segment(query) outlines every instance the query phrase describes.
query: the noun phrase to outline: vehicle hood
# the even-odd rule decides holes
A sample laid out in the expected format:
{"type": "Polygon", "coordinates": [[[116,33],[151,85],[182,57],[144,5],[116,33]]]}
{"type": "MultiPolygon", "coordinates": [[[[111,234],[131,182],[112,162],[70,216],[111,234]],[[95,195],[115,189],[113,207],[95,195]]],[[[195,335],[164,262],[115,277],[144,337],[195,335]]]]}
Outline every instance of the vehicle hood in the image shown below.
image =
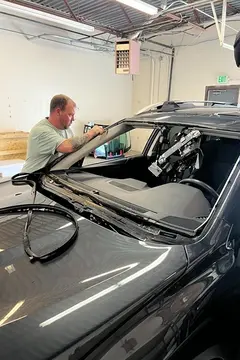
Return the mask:
{"type": "MultiPolygon", "coordinates": [[[[25,360],[46,359],[52,358],[77,341],[83,338],[97,329],[108,320],[114,321],[115,316],[126,310],[137,301],[142,301],[152,294],[154,290],[158,292],[183,273],[187,265],[185,251],[182,246],[170,246],[153,243],[146,243],[129,238],[108,230],[83,218],[78,217],[80,227],[77,241],[64,255],[48,263],[31,263],[24,252],[22,244],[22,230],[27,218],[14,216],[10,218],[1,219],[0,236],[2,247],[0,254],[0,281],[1,285],[0,300],[0,360],[11,359],[25,360]]],[[[32,242],[34,246],[46,245],[61,240],[61,236],[68,236],[72,226],[65,219],[59,227],[58,220],[53,221],[45,215],[44,219],[36,220],[31,232],[32,242]]]]}

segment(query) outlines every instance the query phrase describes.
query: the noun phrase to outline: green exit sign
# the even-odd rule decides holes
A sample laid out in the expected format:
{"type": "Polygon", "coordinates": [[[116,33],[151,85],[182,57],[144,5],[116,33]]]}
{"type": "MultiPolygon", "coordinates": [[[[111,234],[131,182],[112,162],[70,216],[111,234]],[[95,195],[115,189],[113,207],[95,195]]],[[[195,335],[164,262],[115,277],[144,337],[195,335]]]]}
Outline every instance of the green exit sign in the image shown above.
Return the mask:
{"type": "Polygon", "coordinates": [[[217,82],[220,84],[224,84],[228,83],[228,76],[226,75],[220,75],[219,77],[218,75],[217,82]]]}

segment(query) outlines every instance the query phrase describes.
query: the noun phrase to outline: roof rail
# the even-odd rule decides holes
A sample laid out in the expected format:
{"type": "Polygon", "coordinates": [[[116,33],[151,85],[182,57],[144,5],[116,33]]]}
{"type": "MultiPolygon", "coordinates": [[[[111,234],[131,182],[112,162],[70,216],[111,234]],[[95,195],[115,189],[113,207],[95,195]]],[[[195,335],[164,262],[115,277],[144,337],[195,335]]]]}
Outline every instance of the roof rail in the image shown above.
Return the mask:
{"type": "Polygon", "coordinates": [[[166,102],[157,103],[149,105],[137,112],[136,115],[138,115],[151,112],[151,111],[158,112],[163,112],[172,111],[189,108],[193,108],[196,106],[191,102],[185,101],[187,102],[181,101],[164,101],[166,102]]]}
{"type": "Polygon", "coordinates": [[[208,100],[206,101],[191,101],[192,103],[197,104],[201,104],[213,106],[218,105],[236,107],[236,105],[234,103],[230,102],[225,102],[217,101],[211,100],[213,101],[208,100]]]}
{"type": "Polygon", "coordinates": [[[164,101],[166,102],[157,103],[149,105],[137,112],[136,115],[139,115],[148,113],[153,111],[156,112],[171,112],[173,111],[186,109],[193,108],[197,107],[198,104],[202,104],[205,106],[210,105],[208,106],[214,107],[212,106],[235,107],[237,106],[233,103],[228,102],[212,101],[164,101]]]}
{"type": "Polygon", "coordinates": [[[155,109],[159,106],[163,104],[161,101],[161,103],[157,102],[159,103],[156,103],[148,105],[137,112],[136,113],[135,115],[141,115],[139,114],[144,113],[154,109],[155,107],[155,109]]]}

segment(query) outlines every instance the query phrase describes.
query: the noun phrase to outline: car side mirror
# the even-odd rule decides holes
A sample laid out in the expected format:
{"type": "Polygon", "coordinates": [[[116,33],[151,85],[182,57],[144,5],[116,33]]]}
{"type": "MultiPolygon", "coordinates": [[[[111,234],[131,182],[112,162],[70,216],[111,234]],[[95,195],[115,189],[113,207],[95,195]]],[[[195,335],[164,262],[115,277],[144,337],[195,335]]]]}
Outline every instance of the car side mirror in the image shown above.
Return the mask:
{"type": "Polygon", "coordinates": [[[234,45],[234,55],[237,68],[238,67],[240,67],[240,31],[239,31],[236,37],[234,45]]]}

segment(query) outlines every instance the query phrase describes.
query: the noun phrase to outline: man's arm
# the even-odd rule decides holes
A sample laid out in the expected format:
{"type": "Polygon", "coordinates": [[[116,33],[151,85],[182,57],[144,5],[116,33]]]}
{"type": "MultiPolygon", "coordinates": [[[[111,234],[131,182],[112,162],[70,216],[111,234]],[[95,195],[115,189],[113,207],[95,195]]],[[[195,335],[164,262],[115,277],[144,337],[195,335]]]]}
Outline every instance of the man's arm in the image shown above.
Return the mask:
{"type": "Polygon", "coordinates": [[[69,139],[64,140],[57,148],[57,151],[63,153],[70,153],[75,151],[82,147],[84,145],[93,138],[98,135],[103,133],[103,128],[99,126],[95,126],[82,136],[76,136],[69,139]]]}

